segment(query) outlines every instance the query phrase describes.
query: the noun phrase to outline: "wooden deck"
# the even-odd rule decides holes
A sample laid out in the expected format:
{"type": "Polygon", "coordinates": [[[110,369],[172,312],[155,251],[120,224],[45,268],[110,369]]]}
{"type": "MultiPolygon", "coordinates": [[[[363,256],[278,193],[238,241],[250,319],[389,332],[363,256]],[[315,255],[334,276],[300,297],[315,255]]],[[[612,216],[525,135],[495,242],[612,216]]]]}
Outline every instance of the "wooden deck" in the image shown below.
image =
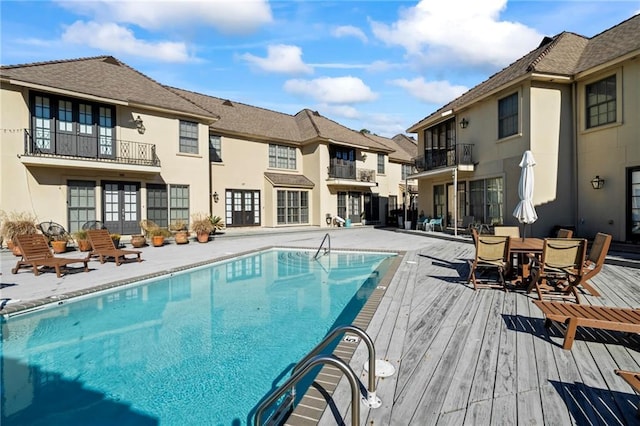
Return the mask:
{"type": "MultiPolygon", "coordinates": [[[[361,425],[469,425],[492,424],[501,425],[638,424],[637,407],[639,400],[629,385],[613,372],[615,368],[640,372],[640,338],[636,335],[587,329],[579,330],[572,351],[562,350],[562,332],[555,326],[548,330],[544,328],[543,314],[530,302],[537,295],[489,289],[474,291],[467,283],[468,261],[473,255],[473,245],[453,242],[435,252],[425,249],[406,252],[403,261],[385,292],[367,330],[375,343],[378,358],[386,359],[395,365],[397,370],[394,376],[378,380],[377,394],[382,400],[382,407],[370,410],[361,405],[361,425]]],[[[603,297],[585,296],[587,304],[640,308],[640,270],[606,264],[601,273],[592,280],[603,297]]],[[[350,391],[347,381],[342,379],[319,423],[326,425],[350,424],[350,391]]],[[[350,362],[364,385],[368,382],[362,368],[368,357],[365,345],[360,343],[350,362]]],[[[306,424],[299,419],[290,418],[289,424],[306,424]]]]}

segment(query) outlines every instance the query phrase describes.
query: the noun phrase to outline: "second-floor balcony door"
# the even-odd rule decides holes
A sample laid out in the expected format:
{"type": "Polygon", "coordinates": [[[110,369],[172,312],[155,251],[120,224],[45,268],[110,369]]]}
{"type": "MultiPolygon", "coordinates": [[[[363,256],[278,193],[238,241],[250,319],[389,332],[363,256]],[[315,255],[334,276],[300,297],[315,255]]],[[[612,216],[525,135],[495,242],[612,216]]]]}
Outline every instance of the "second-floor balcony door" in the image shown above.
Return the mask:
{"type": "Polygon", "coordinates": [[[100,107],[99,109],[98,132],[98,141],[99,157],[104,158],[114,158],[116,154],[115,151],[115,145],[113,125],[114,125],[112,116],[113,112],[112,108],[100,107]]]}
{"type": "Polygon", "coordinates": [[[140,198],[139,191],[140,187],[139,183],[125,182],[105,182],[103,188],[103,200],[104,224],[111,233],[128,234],[136,234],[140,232],[140,198]]]}

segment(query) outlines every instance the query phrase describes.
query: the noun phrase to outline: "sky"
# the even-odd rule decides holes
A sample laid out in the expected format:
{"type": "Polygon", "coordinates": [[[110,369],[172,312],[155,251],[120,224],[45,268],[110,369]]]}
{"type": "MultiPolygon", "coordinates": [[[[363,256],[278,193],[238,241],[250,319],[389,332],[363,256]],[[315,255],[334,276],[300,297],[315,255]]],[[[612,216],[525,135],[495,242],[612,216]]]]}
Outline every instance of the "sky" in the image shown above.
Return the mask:
{"type": "Polygon", "coordinates": [[[358,1],[284,0],[118,1],[36,1],[0,0],[0,64],[9,65],[107,55],[111,55],[162,84],[289,114],[309,108],[347,127],[389,137],[402,133],[414,124],[538,46],[545,36],[553,36],[565,31],[591,38],[640,12],[640,0],[558,1],[547,0],[527,1],[488,0],[358,1]]]}

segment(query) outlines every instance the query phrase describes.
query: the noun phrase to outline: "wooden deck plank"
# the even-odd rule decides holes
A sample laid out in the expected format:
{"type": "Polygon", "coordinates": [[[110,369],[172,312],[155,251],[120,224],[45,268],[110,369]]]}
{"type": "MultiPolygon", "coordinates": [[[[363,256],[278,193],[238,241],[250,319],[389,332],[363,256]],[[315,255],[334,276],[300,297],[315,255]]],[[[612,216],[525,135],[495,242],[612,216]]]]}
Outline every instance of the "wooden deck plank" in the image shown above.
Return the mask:
{"type": "Polygon", "coordinates": [[[516,303],[515,298],[518,296],[514,293],[507,293],[505,296],[505,302],[503,306],[503,316],[504,320],[502,326],[499,339],[493,343],[499,345],[498,350],[498,356],[496,378],[493,397],[498,397],[517,393],[517,358],[516,339],[517,333],[513,330],[516,330],[516,303]]]}
{"type": "Polygon", "coordinates": [[[526,298],[520,297],[516,297],[516,306],[517,318],[516,322],[517,330],[516,336],[517,376],[517,392],[521,393],[536,389],[538,388],[538,378],[536,373],[537,367],[537,361],[534,346],[534,337],[535,325],[531,322],[530,309],[532,304],[526,298]]]}
{"type": "Polygon", "coordinates": [[[517,424],[530,425],[536,425],[544,423],[540,394],[538,389],[534,389],[518,393],[516,398],[517,404],[517,424]]]}
{"type": "Polygon", "coordinates": [[[493,403],[492,405],[491,418],[490,424],[496,426],[509,425],[513,425],[517,424],[517,411],[516,394],[499,397],[489,401],[493,403]]]}

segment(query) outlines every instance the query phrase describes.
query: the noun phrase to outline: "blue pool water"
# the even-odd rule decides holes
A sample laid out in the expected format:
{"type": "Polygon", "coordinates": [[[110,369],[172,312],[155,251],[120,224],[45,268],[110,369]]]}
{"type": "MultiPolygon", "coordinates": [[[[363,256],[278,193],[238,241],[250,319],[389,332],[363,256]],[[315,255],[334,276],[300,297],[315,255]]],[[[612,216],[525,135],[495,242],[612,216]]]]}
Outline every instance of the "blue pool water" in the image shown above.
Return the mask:
{"type": "Polygon", "coordinates": [[[177,274],[11,318],[2,322],[1,342],[2,424],[23,425],[234,425],[248,423],[260,399],[290,375],[289,369],[336,326],[351,323],[386,271],[393,254],[333,252],[314,261],[310,252],[293,250],[269,250],[177,274]]]}

